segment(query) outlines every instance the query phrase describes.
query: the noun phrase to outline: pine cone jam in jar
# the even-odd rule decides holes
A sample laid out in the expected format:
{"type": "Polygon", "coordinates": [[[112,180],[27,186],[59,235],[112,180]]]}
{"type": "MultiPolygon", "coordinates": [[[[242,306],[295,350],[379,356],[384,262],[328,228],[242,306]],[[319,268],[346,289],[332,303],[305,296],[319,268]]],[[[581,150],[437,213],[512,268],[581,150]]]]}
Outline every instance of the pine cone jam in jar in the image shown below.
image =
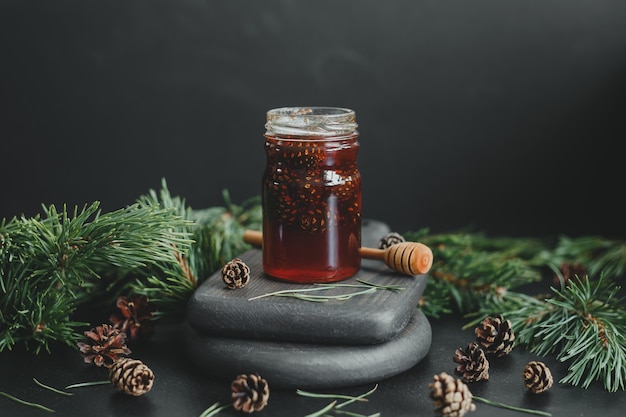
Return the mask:
{"type": "Polygon", "coordinates": [[[349,109],[320,107],[291,107],[268,110],[265,137],[266,169],[263,175],[262,186],[263,227],[262,255],[264,271],[269,275],[280,280],[298,283],[322,283],[344,280],[356,274],[360,269],[361,223],[361,176],[357,167],[359,145],[355,111],[349,109]]]}

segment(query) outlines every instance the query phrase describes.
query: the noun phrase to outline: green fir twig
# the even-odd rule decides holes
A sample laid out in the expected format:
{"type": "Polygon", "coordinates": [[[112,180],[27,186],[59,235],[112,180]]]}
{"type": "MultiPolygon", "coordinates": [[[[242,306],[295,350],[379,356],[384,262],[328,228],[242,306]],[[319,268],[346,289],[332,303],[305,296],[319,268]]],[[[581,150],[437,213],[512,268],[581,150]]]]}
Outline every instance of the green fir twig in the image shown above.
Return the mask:
{"type": "Polygon", "coordinates": [[[239,205],[235,205],[231,200],[228,192],[224,189],[223,194],[225,206],[218,206],[200,210],[193,210],[183,198],[171,194],[164,178],[160,190],[151,190],[137,200],[142,204],[148,206],[162,206],[172,209],[182,218],[189,222],[180,231],[191,235],[193,241],[187,253],[175,253],[176,262],[160,263],[157,267],[145,272],[143,276],[133,281],[127,292],[146,295],[157,308],[156,318],[167,317],[171,319],[182,319],[186,312],[187,302],[197,287],[207,278],[220,269],[227,262],[251,246],[243,242],[243,232],[247,229],[260,229],[262,219],[260,199],[252,198],[239,205]]]}
{"type": "Polygon", "coordinates": [[[131,270],[148,267],[158,263],[175,262],[172,246],[184,252],[190,243],[187,234],[171,231],[184,223],[171,209],[135,204],[124,209],[102,214],[97,202],[81,209],[76,208],[70,213],[65,206],[60,210],[53,206],[43,208],[43,215],[30,218],[16,218],[0,221],[0,352],[21,342],[27,346],[34,345],[34,352],[38,353],[41,349],[49,350],[49,344],[58,341],[72,346],[83,336],[76,330],[87,323],[72,320],[73,314],[79,306],[96,306],[99,300],[106,298],[106,287],[112,285],[109,275],[111,270],[131,270]]]}
{"type": "Polygon", "coordinates": [[[626,271],[626,242],[595,237],[570,238],[562,236],[557,239],[491,238],[479,233],[462,232],[446,234],[430,235],[427,229],[405,235],[409,239],[423,242],[432,248],[435,261],[420,306],[427,316],[435,317],[457,311],[470,320],[463,328],[470,328],[490,315],[501,314],[511,321],[517,335],[517,344],[541,355],[555,354],[558,359],[569,364],[568,373],[560,381],[587,388],[593,381],[600,380],[608,391],[625,390],[626,381],[626,343],[623,336],[626,332],[626,317],[623,298],[618,296],[621,289],[618,284],[626,271]],[[573,272],[584,272],[586,279],[579,281],[573,272]],[[529,288],[539,291],[544,287],[546,291],[533,295],[527,293],[529,288]],[[560,283],[561,290],[552,289],[553,283],[560,283]]]}

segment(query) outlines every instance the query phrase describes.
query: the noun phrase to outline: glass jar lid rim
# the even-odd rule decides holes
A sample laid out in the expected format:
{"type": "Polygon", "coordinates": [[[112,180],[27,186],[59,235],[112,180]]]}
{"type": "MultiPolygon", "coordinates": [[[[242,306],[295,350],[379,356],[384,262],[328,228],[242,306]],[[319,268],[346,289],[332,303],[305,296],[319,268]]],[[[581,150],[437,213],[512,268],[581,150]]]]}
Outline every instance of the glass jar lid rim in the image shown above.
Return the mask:
{"type": "Polygon", "coordinates": [[[314,106],[312,107],[283,107],[271,109],[267,113],[267,121],[265,126],[267,133],[293,135],[333,136],[354,133],[358,126],[356,122],[356,116],[354,110],[348,108],[338,107],[328,107],[314,106]]]}

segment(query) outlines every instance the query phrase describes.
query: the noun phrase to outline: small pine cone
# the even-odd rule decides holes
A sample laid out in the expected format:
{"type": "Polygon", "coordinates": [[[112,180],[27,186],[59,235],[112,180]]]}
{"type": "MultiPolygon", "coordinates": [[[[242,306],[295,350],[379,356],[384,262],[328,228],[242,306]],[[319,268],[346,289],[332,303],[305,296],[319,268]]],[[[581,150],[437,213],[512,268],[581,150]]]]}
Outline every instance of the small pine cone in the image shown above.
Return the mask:
{"type": "Polygon", "coordinates": [[[224,265],[221,272],[222,274],[222,278],[227,287],[231,289],[235,289],[244,287],[248,282],[250,278],[250,269],[240,258],[235,258],[224,265]]]}
{"type": "Polygon", "coordinates": [[[128,358],[124,358],[117,361],[110,367],[109,374],[109,378],[111,382],[117,390],[129,395],[136,396],[140,396],[151,390],[154,380],[154,374],[148,367],[139,360],[128,358]]]}
{"type": "Polygon", "coordinates": [[[445,417],[461,417],[469,411],[475,411],[475,405],[472,401],[472,394],[466,384],[459,379],[453,377],[444,372],[434,376],[434,381],[429,384],[430,392],[430,398],[432,398],[435,414],[445,417]]]}
{"type": "Polygon", "coordinates": [[[237,411],[241,411],[245,413],[251,413],[261,411],[267,405],[269,398],[269,387],[267,381],[257,374],[252,374],[248,375],[238,375],[231,385],[233,406],[237,411]]]}
{"type": "MultiPolygon", "coordinates": [[[[561,272],[563,279],[565,285],[567,285],[571,279],[576,278],[580,280],[584,279],[587,275],[586,267],[582,264],[578,263],[573,263],[563,262],[561,265],[561,272]]],[[[556,275],[554,278],[554,283],[558,285],[560,283],[560,279],[556,275]]]]}
{"type": "Polygon", "coordinates": [[[515,337],[510,320],[505,320],[501,314],[494,317],[488,317],[482,321],[481,326],[475,328],[476,341],[484,348],[487,353],[493,354],[499,357],[503,356],[511,352],[514,346],[515,337]]]}
{"type": "Polygon", "coordinates": [[[398,243],[405,242],[405,238],[403,236],[396,232],[391,232],[381,238],[378,245],[379,249],[385,249],[393,245],[398,243]]]}
{"type": "Polygon", "coordinates": [[[532,392],[537,394],[547,390],[553,385],[553,378],[550,370],[543,362],[531,361],[525,367],[523,373],[523,378],[525,386],[532,392]]]}
{"type": "Polygon", "coordinates": [[[116,304],[119,311],[113,314],[109,319],[114,326],[124,333],[132,340],[137,340],[151,336],[154,328],[152,320],[154,308],[149,302],[148,298],[143,295],[134,295],[129,298],[122,296],[118,297],[116,304]]]}
{"type": "Polygon", "coordinates": [[[456,349],[453,357],[453,361],[459,364],[455,369],[456,374],[462,377],[463,381],[467,383],[490,379],[489,378],[489,363],[483,350],[479,347],[477,343],[473,342],[468,345],[467,349],[464,350],[460,348],[456,349]]]}
{"type": "Polygon", "coordinates": [[[119,331],[119,329],[107,324],[103,324],[83,333],[87,338],[87,342],[79,342],[77,345],[86,363],[93,363],[97,366],[102,366],[109,367],[122,356],[132,353],[126,345],[126,334],[119,331]]]}

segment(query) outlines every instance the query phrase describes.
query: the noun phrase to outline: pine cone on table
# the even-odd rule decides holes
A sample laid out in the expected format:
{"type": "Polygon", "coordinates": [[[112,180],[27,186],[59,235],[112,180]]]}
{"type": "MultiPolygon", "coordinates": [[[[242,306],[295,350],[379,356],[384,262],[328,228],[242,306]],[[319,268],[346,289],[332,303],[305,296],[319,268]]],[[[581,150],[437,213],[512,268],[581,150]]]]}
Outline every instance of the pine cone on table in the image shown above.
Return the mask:
{"type": "Polygon", "coordinates": [[[475,382],[489,379],[489,363],[483,351],[476,342],[471,342],[466,349],[457,348],[453,356],[453,361],[459,364],[455,369],[455,373],[460,376],[464,382],[475,382]]]}
{"type": "Polygon", "coordinates": [[[235,289],[244,287],[248,282],[250,278],[250,269],[247,264],[238,258],[234,258],[234,259],[224,265],[221,271],[222,278],[227,287],[231,289],[235,289]]]}
{"type": "Polygon", "coordinates": [[[484,348],[485,352],[493,354],[499,357],[503,356],[511,352],[514,346],[515,337],[510,320],[505,320],[501,314],[494,317],[488,317],[483,320],[480,326],[475,328],[476,341],[484,348]]]}
{"type": "Polygon", "coordinates": [[[116,304],[119,311],[113,314],[109,319],[114,326],[124,333],[132,340],[136,340],[152,336],[154,329],[152,320],[154,308],[149,302],[148,298],[144,295],[134,295],[129,298],[122,296],[118,297],[116,304]]]}
{"type": "Polygon", "coordinates": [[[126,334],[119,331],[119,329],[107,324],[103,324],[83,333],[87,338],[87,342],[79,342],[77,345],[86,363],[93,363],[97,366],[102,366],[109,367],[122,356],[132,353],[126,345],[126,334]]]}
{"type": "Polygon", "coordinates": [[[525,367],[523,373],[523,378],[525,386],[532,392],[537,394],[548,390],[553,384],[553,378],[550,370],[543,362],[531,361],[525,367]]]}
{"type": "Polygon", "coordinates": [[[381,249],[385,249],[393,245],[399,243],[404,242],[406,241],[404,237],[400,234],[396,232],[391,232],[383,236],[379,241],[378,248],[381,249]]]}
{"type": "Polygon", "coordinates": [[[140,396],[151,390],[154,380],[154,373],[144,364],[141,361],[129,358],[123,358],[118,360],[110,367],[109,374],[109,379],[117,390],[129,395],[136,396],[140,396]]]}
{"type": "Polygon", "coordinates": [[[260,411],[265,408],[268,402],[270,393],[267,381],[257,374],[246,375],[242,374],[237,376],[235,380],[231,384],[233,407],[238,411],[246,413],[251,413],[260,411]]]}
{"type": "Polygon", "coordinates": [[[435,413],[443,417],[461,417],[469,411],[475,411],[475,405],[472,401],[472,395],[466,384],[459,379],[453,377],[444,372],[434,376],[433,382],[429,384],[430,392],[430,398],[432,399],[435,413]]]}

